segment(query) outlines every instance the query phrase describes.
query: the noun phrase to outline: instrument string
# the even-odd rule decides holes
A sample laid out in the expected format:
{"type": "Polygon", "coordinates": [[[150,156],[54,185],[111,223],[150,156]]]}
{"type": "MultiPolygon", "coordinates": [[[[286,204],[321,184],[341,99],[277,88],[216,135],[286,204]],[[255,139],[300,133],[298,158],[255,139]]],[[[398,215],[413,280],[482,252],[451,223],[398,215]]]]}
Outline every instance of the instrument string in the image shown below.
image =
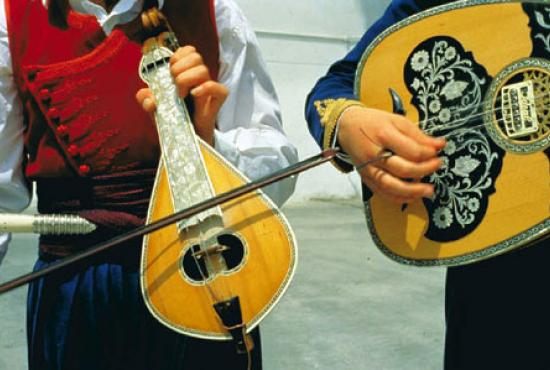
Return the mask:
{"type": "MultiPolygon", "coordinates": [[[[212,305],[219,303],[234,296],[232,289],[229,288],[228,283],[224,278],[219,259],[223,259],[218,253],[222,252],[218,250],[214,250],[214,257],[210,253],[211,244],[208,239],[209,237],[216,238],[213,248],[223,247],[218,245],[219,241],[218,236],[219,234],[215,224],[216,229],[213,236],[205,233],[204,228],[210,220],[199,220],[198,227],[198,233],[199,248],[202,253],[200,255],[204,260],[204,264],[205,272],[203,269],[196,253],[192,249],[190,252],[196,267],[204,283],[203,285],[209,295],[212,305]],[[208,266],[217,271],[208,271],[208,266]],[[213,262],[214,258],[219,260],[213,262]],[[220,294],[224,298],[219,298],[220,294]],[[221,279],[221,287],[219,286],[221,279]]],[[[168,22],[166,22],[170,35],[171,48],[175,51],[179,47],[179,43],[175,34],[168,22]]],[[[252,364],[251,355],[251,351],[247,346],[246,350],[247,354],[247,369],[250,369],[252,364]]],[[[179,101],[186,113],[187,117],[190,116],[184,101],[180,97],[179,101]]],[[[187,124],[190,124],[193,132],[195,132],[193,123],[189,120],[185,120],[187,124]]],[[[197,147],[198,155],[202,157],[201,150],[197,147]]],[[[209,179],[207,168],[203,167],[208,179],[209,179]]],[[[222,224],[224,231],[223,219],[222,217],[222,224]]],[[[159,47],[158,42],[155,46],[159,47]]],[[[203,165],[204,167],[204,160],[202,160],[203,165]]],[[[212,185],[209,186],[212,190],[212,185]]],[[[190,230],[188,229],[188,236],[190,230]]]]}
{"type": "MultiPolygon", "coordinates": [[[[231,289],[229,288],[228,283],[223,277],[222,271],[217,271],[220,266],[219,261],[212,262],[213,258],[209,250],[210,245],[204,246],[208,239],[209,235],[206,235],[203,228],[208,220],[199,220],[198,226],[199,234],[199,248],[202,253],[201,256],[204,260],[204,267],[207,271],[203,271],[197,255],[192,249],[190,252],[194,262],[204,283],[204,286],[210,298],[212,305],[223,301],[229,299],[234,296],[231,289]],[[217,282],[218,287],[220,279],[223,299],[219,297],[220,289],[214,286],[214,282],[217,282]],[[206,277],[209,265],[215,270],[210,272],[216,275],[206,277]]],[[[250,370],[252,365],[251,350],[246,346],[246,369],[250,370]]],[[[180,46],[173,30],[169,27],[172,39],[176,48],[180,46]]],[[[219,240],[218,237],[217,229],[215,235],[210,237],[216,238],[216,242],[214,248],[218,247],[219,240]]],[[[179,100],[188,116],[188,111],[184,101],[180,98],[179,100]]],[[[218,256],[219,252],[215,251],[216,258],[223,258],[223,256],[218,256]]],[[[194,133],[194,127],[191,121],[186,123],[191,125],[194,133]]],[[[203,169],[209,179],[207,170],[204,166],[203,169]]],[[[199,156],[203,156],[197,146],[199,156]]]]}
{"type": "MultiPolygon", "coordinates": [[[[464,108],[457,108],[449,113],[454,114],[461,112],[461,111],[476,110],[480,107],[485,105],[485,101],[484,103],[479,104],[472,108],[462,107],[464,108]]],[[[550,92],[547,92],[540,95],[533,96],[536,102],[538,99],[540,104],[540,99],[549,98],[548,100],[543,102],[547,105],[550,103],[550,92]]],[[[481,116],[491,112],[500,111],[504,108],[499,108],[497,109],[491,109],[487,111],[483,111],[473,116],[471,116],[467,119],[471,118],[475,116],[481,116]]],[[[439,117],[433,117],[423,122],[429,123],[435,121],[439,119],[439,117]]],[[[503,99],[499,95],[495,100],[495,105],[503,99]]],[[[448,126],[452,126],[456,121],[448,124],[448,126]]]]}
{"type": "MultiPolygon", "coordinates": [[[[203,271],[200,262],[197,257],[197,256],[192,249],[190,252],[196,267],[200,274],[201,278],[205,283],[204,285],[209,295],[211,300],[217,301],[216,294],[207,282],[207,272],[203,271]]],[[[157,53],[157,59],[162,59],[162,56],[160,52],[161,47],[158,42],[153,45],[153,53],[157,53]]],[[[202,228],[199,223],[199,249],[203,251],[203,245],[202,228]]],[[[184,102],[181,98],[178,98],[178,101],[182,106],[185,112],[187,112],[187,108],[184,102]]],[[[188,235],[191,229],[187,227],[188,235]]],[[[193,248],[193,245],[191,244],[190,248],[193,248]]],[[[165,68],[169,68],[169,66],[165,66],[165,68]]],[[[206,261],[205,266],[206,268],[206,261]]]]}
{"type": "MultiPolygon", "coordinates": [[[[197,254],[192,249],[190,252],[195,265],[204,283],[203,285],[208,293],[213,303],[219,302],[220,300],[216,291],[210,282],[214,277],[208,276],[208,271],[204,271],[202,267],[197,254]]],[[[202,220],[198,225],[199,234],[198,239],[199,250],[204,252],[201,256],[204,260],[204,268],[208,270],[208,265],[213,266],[210,254],[204,246],[205,244],[203,226],[202,220]]],[[[154,53],[160,53],[161,44],[155,43],[152,47],[154,53]]],[[[182,106],[188,116],[188,111],[183,99],[179,98],[179,102],[182,106]]],[[[157,59],[161,59],[161,55],[157,55],[157,59]]],[[[187,232],[191,231],[188,227],[187,232]]],[[[192,244],[189,248],[193,248],[192,244]]],[[[189,124],[193,125],[190,121],[189,124]]],[[[169,69],[169,66],[165,67],[169,69]]]]}
{"type": "MultiPolygon", "coordinates": [[[[208,271],[203,271],[202,267],[195,252],[192,250],[191,252],[195,265],[201,276],[201,278],[204,282],[204,286],[206,289],[212,301],[215,302],[220,301],[213,289],[208,282],[209,277],[206,276],[208,271]]],[[[202,226],[203,225],[199,224],[199,250],[201,251],[204,249],[203,244],[203,235],[202,226]]],[[[205,259],[205,267],[207,270],[207,260],[205,259]]],[[[208,256],[206,253],[205,257],[208,256]]]]}
{"type": "MultiPolygon", "coordinates": [[[[499,108],[491,109],[479,112],[468,117],[465,117],[449,123],[435,127],[432,127],[423,131],[430,135],[437,131],[443,131],[447,129],[452,128],[467,122],[474,118],[484,117],[486,114],[493,113],[502,112],[504,108],[500,107],[499,108]]],[[[543,108],[550,108],[550,93],[546,93],[541,95],[535,96],[535,101],[543,104],[538,104],[538,108],[542,105],[543,108]]],[[[432,123],[440,119],[438,117],[433,117],[426,120],[416,122],[416,124],[424,126],[427,124],[432,123]]],[[[465,108],[460,108],[450,112],[454,114],[461,111],[470,110],[465,108]]],[[[467,127],[470,128],[475,128],[484,126],[484,123],[479,125],[467,127]]],[[[495,121],[502,124],[504,119],[499,119],[495,121]]],[[[473,108],[477,109],[485,104],[480,104],[473,108]]],[[[454,132],[452,131],[442,137],[446,137],[454,132]]],[[[481,120],[477,120],[474,123],[484,122],[481,120]]],[[[494,102],[497,102],[501,99],[499,98],[494,102]]],[[[463,127],[459,128],[463,130],[463,127]]]]}
{"type": "MultiPolygon", "coordinates": [[[[223,275],[222,267],[219,260],[224,258],[220,255],[221,251],[215,249],[222,246],[218,246],[219,240],[217,237],[219,233],[216,226],[208,228],[208,224],[211,220],[206,219],[198,220],[198,236],[200,255],[204,262],[203,266],[206,271],[204,271],[200,263],[198,255],[193,250],[191,253],[195,264],[200,273],[203,284],[210,296],[213,304],[226,300],[233,296],[232,291],[223,275]],[[210,229],[216,229],[213,236],[209,233],[205,232],[205,228],[210,229]],[[217,240],[213,243],[207,239],[214,238],[217,240]],[[210,248],[214,248],[212,254],[210,248]]],[[[207,167],[203,167],[203,171],[207,174],[207,179],[209,179],[207,167]]],[[[181,98],[180,101],[187,112],[187,107],[181,98]]],[[[198,155],[202,157],[199,147],[197,147],[198,155]]],[[[192,125],[192,121],[186,123],[192,125]]]]}
{"type": "MultiPolygon", "coordinates": [[[[216,288],[212,286],[216,283],[218,292],[223,298],[216,297],[213,303],[217,303],[230,298],[233,296],[233,292],[225,278],[224,280],[223,272],[220,268],[220,259],[225,260],[221,254],[221,250],[214,253],[209,253],[208,249],[210,245],[205,248],[202,246],[205,239],[203,229],[205,220],[199,223],[200,232],[201,250],[205,250],[205,257],[210,266],[216,271],[212,271],[215,275],[210,278],[205,284],[208,289],[212,291],[216,288]],[[213,261],[215,257],[218,261],[213,261]]],[[[219,234],[217,229],[215,235],[211,238],[216,238],[214,248],[223,247],[218,245],[219,241],[217,237],[219,234]]],[[[205,267],[209,266],[205,262],[205,267]]]]}
{"type": "MultiPolygon", "coordinates": [[[[220,292],[215,289],[213,282],[218,279],[217,276],[209,276],[212,274],[218,274],[222,271],[208,271],[208,266],[214,268],[218,265],[213,259],[209,250],[208,251],[209,246],[205,246],[207,234],[205,238],[204,223],[207,220],[200,220],[198,226],[198,240],[199,250],[204,253],[200,254],[204,261],[204,265],[201,265],[198,255],[194,251],[190,251],[195,265],[204,283],[203,285],[206,289],[213,304],[221,301],[219,296],[220,292]],[[204,266],[205,272],[202,266],[204,266]]],[[[170,35],[169,40],[171,44],[170,49],[174,48],[173,53],[179,46],[179,42],[173,30],[167,22],[170,35]]],[[[223,286],[221,290],[225,292],[220,294],[227,297],[231,296],[231,291],[228,287],[224,279],[222,279],[223,286]]],[[[189,117],[189,112],[183,98],[177,98],[183,108],[187,117],[189,117]]],[[[161,46],[158,42],[154,47],[158,51],[161,46]]],[[[186,124],[190,124],[193,132],[195,132],[194,127],[191,121],[186,124]]],[[[201,157],[200,149],[197,148],[198,154],[201,157]]],[[[207,168],[202,169],[208,174],[207,168]]],[[[204,160],[200,162],[204,164],[204,160]]],[[[190,230],[188,229],[188,235],[190,230]]]]}
{"type": "MultiPolygon", "coordinates": [[[[470,130],[478,128],[485,127],[486,123],[483,119],[488,113],[493,113],[500,112],[504,109],[501,107],[499,108],[486,110],[470,116],[462,118],[453,122],[423,130],[422,131],[427,134],[432,136],[437,131],[443,131],[449,128],[455,128],[455,129],[437,137],[446,138],[451,137],[458,131],[467,129],[470,130]],[[474,125],[465,127],[456,127],[458,126],[471,121],[474,125]],[[472,121],[473,118],[481,118],[481,119],[474,120],[472,121]]],[[[394,155],[393,152],[386,150],[379,155],[355,166],[355,170],[359,171],[368,165],[373,164],[382,160],[387,159],[394,155]]],[[[550,92],[535,96],[535,101],[538,103],[537,108],[543,107],[543,109],[550,108],[550,92]]],[[[413,123],[420,127],[420,124],[430,123],[438,120],[438,117],[433,117],[424,121],[420,121],[413,123]]],[[[470,110],[470,108],[458,108],[451,112],[453,115],[460,111],[470,110]]],[[[504,123],[504,119],[497,119],[492,122],[504,123]]],[[[477,109],[485,104],[479,104],[473,109],[477,109]]],[[[495,101],[495,103],[501,100],[499,96],[495,101]]]]}

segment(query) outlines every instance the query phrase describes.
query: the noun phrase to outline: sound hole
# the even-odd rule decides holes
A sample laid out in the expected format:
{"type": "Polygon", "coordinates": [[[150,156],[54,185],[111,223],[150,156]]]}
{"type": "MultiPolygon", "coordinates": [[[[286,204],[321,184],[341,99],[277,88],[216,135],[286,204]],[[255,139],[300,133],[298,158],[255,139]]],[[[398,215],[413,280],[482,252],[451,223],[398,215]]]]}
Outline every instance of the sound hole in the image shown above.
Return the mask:
{"type": "Polygon", "coordinates": [[[244,245],[240,239],[236,236],[231,234],[226,234],[218,236],[218,241],[220,245],[227,247],[227,249],[221,253],[226,262],[227,271],[232,271],[236,269],[240,266],[244,259],[245,250],[244,245]]]}
{"type": "Polygon", "coordinates": [[[486,106],[486,112],[493,112],[492,117],[486,116],[486,121],[489,122],[487,129],[494,141],[505,150],[520,153],[532,153],[548,147],[550,142],[550,63],[539,59],[525,59],[511,65],[504,69],[493,82],[489,96],[492,98],[491,106],[486,106]]]}
{"type": "Polygon", "coordinates": [[[187,249],[181,261],[181,267],[186,277],[193,283],[199,284],[211,279],[221,274],[227,275],[239,269],[244,263],[246,252],[245,245],[237,235],[231,234],[221,234],[216,237],[217,243],[207,248],[201,248],[201,245],[197,244],[187,249]]]}
{"type": "Polygon", "coordinates": [[[203,282],[209,278],[209,273],[206,267],[205,258],[197,257],[201,250],[200,245],[195,245],[188,249],[183,258],[182,267],[186,276],[191,280],[196,283],[203,282]]]}

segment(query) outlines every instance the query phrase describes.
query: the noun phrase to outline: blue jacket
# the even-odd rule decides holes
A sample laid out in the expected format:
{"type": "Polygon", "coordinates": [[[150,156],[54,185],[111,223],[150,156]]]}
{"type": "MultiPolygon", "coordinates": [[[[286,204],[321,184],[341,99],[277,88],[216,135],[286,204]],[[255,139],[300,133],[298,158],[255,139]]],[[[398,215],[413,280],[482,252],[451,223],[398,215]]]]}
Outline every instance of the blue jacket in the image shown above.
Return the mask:
{"type": "MultiPolygon", "coordinates": [[[[387,28],[409,16],[432,7],[453,2],[446,0],[394,0],[388,7],[382,17],[369,28],[354,48],[342,59],[333,64],[325,76],[318,81],[307,98],[305,112],[310,132],[319,146],[325,149],[333,132],[325,132],[333,129],[335,122],[327,122],[331,120],[326,113],[326,102],[355,100],[354,91],[354,81],[358,64],[365,50],[376,37],[387,28]]],[[[337,162],[343,170],[347,170],[345,163],[337,162]]]]}

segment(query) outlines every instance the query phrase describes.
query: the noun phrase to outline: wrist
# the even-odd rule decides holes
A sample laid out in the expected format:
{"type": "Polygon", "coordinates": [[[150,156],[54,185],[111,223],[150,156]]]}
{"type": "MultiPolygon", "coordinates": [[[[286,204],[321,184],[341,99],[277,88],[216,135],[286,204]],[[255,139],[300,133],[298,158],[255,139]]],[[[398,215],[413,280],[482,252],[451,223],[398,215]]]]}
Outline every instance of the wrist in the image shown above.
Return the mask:
{"type": "MultiPolygon", "coordinates": [[[[341,147],[339,140],[340,123],[344,114],[350,110],[351,110],[363,107],[362,103],[356,100],[344,98],[338,99],[328,99],[320,101],[316,101],[315,104],[320,118],[321,124],[324,129],[322,144],[323,149],[327,149],[337,147],[341,147]]],[[[351,171],[353,168],[349,163],[349,157],[344,153],[340,154],[338,159],[333,162],[340,171],[347,172],[351,171]]]]}
{"type": "Polygon", "coordinates": [[[354,127],[360,120],[358,118],[360,114],[365,108],[363,105],[354,105],[350,106],[342,112],[339,119],[337,123],[337,128],[335,131],[335,142],[342,143],[347,143],[347,139],[352,136],[354,131],[354,127]]]}

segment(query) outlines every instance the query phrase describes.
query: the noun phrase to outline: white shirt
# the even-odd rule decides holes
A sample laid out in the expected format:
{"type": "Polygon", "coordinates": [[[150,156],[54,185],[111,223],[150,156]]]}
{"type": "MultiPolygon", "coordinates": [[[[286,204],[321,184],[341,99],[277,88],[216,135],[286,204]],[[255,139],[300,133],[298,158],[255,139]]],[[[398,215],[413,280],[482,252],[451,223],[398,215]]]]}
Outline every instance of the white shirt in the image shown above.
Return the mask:
{"type": "MultiPolygon", "coordinates": [[[[297,161],[297,151],[284,134],[282,127],[280,108],[274,87],[260,53],[258,42],[242,12],[232,0],[215,0],[215,13],[220,45],[220,67],[218,80],[231,91],[218,116],[218,127],[214,134],[216,150],[232,163],[251,179],[256,179],[288,166],[297,161]]],[[[11,59],[8,41],[4,0],[0,0],[0,211],[18,212],[27,207],[30,201],[30,195],[23,178],[21,164],[23,153],[23,131],[22,108],[13,79],[11,59]]],[[[138,15],[144,0],[120,0],[109,14],[102,8],[86,0],[69,0],[73,10],[95,15],[107,34],[118,24],[129,22],[138,15]]],[[[295,177],[272,185],[263,190],[280,206],[294,191],[295,177]]],[[[0,263],[5,251],[10,236],[0,234],[0,263]]]]}

